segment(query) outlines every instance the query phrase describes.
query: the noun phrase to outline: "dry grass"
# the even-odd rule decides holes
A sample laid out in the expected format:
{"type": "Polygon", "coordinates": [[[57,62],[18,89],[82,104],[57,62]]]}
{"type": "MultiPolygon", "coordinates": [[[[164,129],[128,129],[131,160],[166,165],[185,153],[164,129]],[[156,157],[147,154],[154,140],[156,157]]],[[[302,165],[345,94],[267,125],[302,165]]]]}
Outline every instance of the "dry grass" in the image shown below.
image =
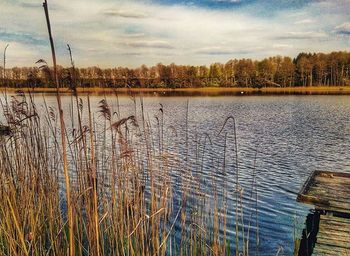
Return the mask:
{"type": "MultiPolygon", "coordinates": [[[[16,96],[2,101],[3,108],[7,122],[13,135],[1,137],[0,162],[0,198],[2,206],[0,212],[0,255],[65,255],[73,246],[76,255],[225,255],[227,251],[226,234],[226,203],[225,194],[220,197],[215,193],[213,201],[208,198],[208,193],[201,188],[200,180],[195,179],[192,175],[195,171],[190,163],[179,154],[180,150],[174,141],[169,139],[164,127],[162,110],[157,117],[160,121],[155,127],[149,119],[142,115],[141,120],[135,119],[136,113],[124,118],[118,118],[120,113],[114,114],[106,99],[100,102],[99,121],[94,120],[94,116],[88,99],[86,124],[82,122],[81,114],[85,109],[81,101],[73,110],[71,129],[65,125],[66,133],[70,187],[71,191],[70,197],[73,216],[74,230],[70,232],[68,223],[67,184],[63,182],[65,178],[61,135],[59,114],[51,107],[45,105],[46,112],[39,115],[34,98],[31,94],[20,93],[16,96]],[[172,172],[177,174],[175,182],[172,172]],[[69,234],[74,234],[72,241],[69,234]]],[[[212,177],[213,188],[217,189],[217,181],[212,177]]],[[[180,133],[172,129],[171,133],[180,133]]]]}
{"type": "MultiPolygon", "coordinates": [[[[57,109],[47,105],[44,98],[44,113],[36,107],[34,93],[42,89],[22,91],[10,97],[5,93],[1,103],[6,123],[3,127],[11,131],[0,134],[0,255],[210,255],[231,255],[231,246],[226,237],[228,193],[232,193],[235,199],[236,213],[235,217],[236,233],[235,254],[248,255],[248,239],[245,234],[242,192],[240,188],[237,149],[235,159],[236,182],[234,188],[228,191],[226,176],[220,181],[213,175],[206,182],[211,184],[212,191],[206,191],[196,173],[199,167],[203,172],[205,148],[210,148],[211,139],[207,136],[193,147],[189,146],[187,115],[183,131],[165,125],[163,105],[155,116],[156,123],[150,119],[141,102],[141,113],[137,113],[136,101],[134,97],[135,111],[127,116],[122,116],[118,109],[112,109],[105,98],[100,101],[98,113],[93,113],[89,97],[85,103],[79,97],[81,89],[74,87],[74,64],[69,46],[73,73],[70,91],[73,95],[69,111],[64,113],[60,94],[68,90],[59,88],[56,69],[56,60],[46,0],[44,4],[52,53],[54,71],[51,75],[57,88],[44,90],[57,93],[57,109]],[[178,138],[178,134],[186,133],[184,137],[178,138]],[[178,140],[186,140],[182,145],[178,140]],[[189,160],[189,155],[197,157],[189,160]]],[[[212,169],[226,173],[226,147],[227,133],[224,133],[224,152],[212,169]]],[[[50,70],[45,61],[40,60],[46,70],[50,70]]],[[[102,92],[94,88],[84,92],[102,92]]],[[[241,90],[238,87],[223,90],[241,90]]],[[[148,89],[136,89],[145,93],[148,89]]],[[[234,118],[228,118],[225,122],[223,129],[228,121],[234,118]]],[[[205,88],[209,91],[222,90],[205,88]]],[[[236,136],[233,143],[237,147],[236,136]]],[[[172,90],[153,90],[157,92],[172,90]]]]}

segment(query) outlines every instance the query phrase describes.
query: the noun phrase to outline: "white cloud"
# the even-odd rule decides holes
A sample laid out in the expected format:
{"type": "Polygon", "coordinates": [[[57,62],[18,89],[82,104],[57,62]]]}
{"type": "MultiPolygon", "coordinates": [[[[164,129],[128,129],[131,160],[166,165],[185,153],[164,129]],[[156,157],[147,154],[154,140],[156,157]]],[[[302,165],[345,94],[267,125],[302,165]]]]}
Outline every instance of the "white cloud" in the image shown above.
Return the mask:
{"type": "Polygon", "coordinates": [[[350,35],[350,22],[346,22],[340,25],[335,27],[336,34],[337,33],[339,34],[350,35]]]}
{"type": "Polygon", "coordinates": [[[327,34],[323,32],[305,31],[292,31],[294,32],[289,32],[283,33],[283,34],[276,37],[276,38],[281,39],[294,40],[294,39],[298,40],[302,40],[317,39],[327,38],[328,36],[327,34]]]}
{"type": "Polygon", "coordinates": [[[108,16],[112,16],[126,18],[146,18],[147,16],[146,14],[138,11],[128,10],[107,10],[102,13],[108,16]]]}
{"type": "MultiPolygon", "coordinates": [[[[331,37],[334,31],[348,31],[345,18],[347,14],[335,3],[324,1],[317,2],[300,10],[284,10],[271,17],[254,17],[253,10],[245,9],[227,10],[211,9],[185,5],[168,6],[133,0],[126,1],[98,0],[82,1],[61,0],[50,3],[50,16],[60,64],[68,65],[69,60],[66,49],[67,42],[72,46],[76,64],[80,66],[96,65],[105,66],[137,66],[143,63],[150,65],[160,62],[167,63],[175,62],[181,64],[207,64],[217,61],[224,62],[231,58],[251,57],[257,59],[279,54],[294,56],[300,51],[322,51],[348,49],[347,40],[331,37]]],[[[14,66],[20,60],[23,65],[33,65],[33,59],[43,58],[50,59],[49,46],[47,42],[47,31],[44,14],[41,5],[34,0],[28,0],[19,4],[8,1],[1,1],[0,31],[4,31],[18,35],[29,35],[33,38],[38,38],[45,43],[40,45],[23,40],[11,41],[13,54],[19,50],[22,57],[7,63],[14,66]]],[[[9,42],[9,38],[0,37],[0,48],[9,42]]]]}
{"type": "Polygon", "coordinates": [[[285,49],[289,49],[293,48],[293,45],[289,44],[273,44],[273,45],[272,47],[276,49],[281,49],[281,50],[285,49]]]}
{"type": "Polygon", "coordinates": [[[311,24],[315,22],[314,20],[310,19],[301,19],[303,20],[299,20],[294,23],[296,24],[300,24],[304,25],[307,24],[311,24]]]}
{"type": "Polygon", "coordinates": [[[169,43],[165,41],[149,40],[151,41],[135,41],[127,42],[126,45],[129,46],[137,48],[152,48],[169,49],[173,49],[174,47],[169,43]]]}
{"type": "MultiPolygon", "coordinates": [[[[16,66],[21,67],[27,65],[33,66],[35,63],[40,57],[41,51],[40,53],[40,48],[37,49],[27,45],[21,43],[4,41],[0,39],[0,46],[4,46],[4,48],[6,44],[9,44],[9,46],[6,53],[6,58],[7,66],[10,67],[16,66]]],[[[1,53],[3,50],[2,48],[1,53]]]]}
{"type": "Polygon", "coordinates": [[[241,3],[241,0],[213,0],[216,2],[220,2],[235,3],[241,3]]]}

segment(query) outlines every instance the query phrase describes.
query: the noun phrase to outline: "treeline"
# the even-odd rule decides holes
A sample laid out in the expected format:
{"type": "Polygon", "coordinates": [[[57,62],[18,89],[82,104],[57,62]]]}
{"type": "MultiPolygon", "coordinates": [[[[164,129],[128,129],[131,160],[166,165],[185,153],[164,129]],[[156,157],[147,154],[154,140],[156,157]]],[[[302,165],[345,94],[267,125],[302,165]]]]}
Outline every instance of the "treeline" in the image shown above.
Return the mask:
{"type": "MultiPolygon", "coordinates": [[[[114,88],[127,87],[154,88],[175,88],[198,87],[281,87],[304,86],[343,86],[350,85],[350,52],[333,52],[328,54],[322,53],[300,53],[294,60],[289,57],[275,56],[258,61],[250,59],[232,59],[225,64],[215,63],[209,66],[189,66],[172,64],[164,65],[160,63],[155,66],[149,67],[145,65],[134,69],[121,67],[102,69],[96,66],[87,68],[58,67],[59,80],[62,87],[69,87],[73,85],[80,87],[110,87],[114,88]]],[[[3,68],[0,69],[2,75],[1,86],[14,87],[53,87],[51,71],[38,67],[14,67],[3,72],[3,68]]]]}

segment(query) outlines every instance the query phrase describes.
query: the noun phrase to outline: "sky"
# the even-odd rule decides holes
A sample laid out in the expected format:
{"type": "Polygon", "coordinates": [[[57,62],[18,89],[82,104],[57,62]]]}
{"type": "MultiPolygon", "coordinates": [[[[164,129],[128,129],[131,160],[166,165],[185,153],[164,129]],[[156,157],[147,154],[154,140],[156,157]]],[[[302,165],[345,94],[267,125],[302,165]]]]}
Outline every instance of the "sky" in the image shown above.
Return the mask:
{"type": "MultiPolygon", "coordinates": [[[[350,51],[350,0],[195,0],[189,1],[171,0],[48,0],[51,22],[58,58],[58,65],[69,66],[69,56],[66,45],[70,44],[77,67],[98,66],[103,68],[120,66],[127,67],[137,67],[143,64],[154,65],[160,62],[164,64],[205,65],[216,62],[224,63],[231,59],[250,58],[259,60],[271,56],[280,55],[294,57],[300,52],[317,52],[350,51]]],[[[0,53],[8,43],[7,62],[8,67],[19,66],[35,66],[38,59],[51,60],[50,50],[42,1],[34,0],[0,0],[0,53]]]]}

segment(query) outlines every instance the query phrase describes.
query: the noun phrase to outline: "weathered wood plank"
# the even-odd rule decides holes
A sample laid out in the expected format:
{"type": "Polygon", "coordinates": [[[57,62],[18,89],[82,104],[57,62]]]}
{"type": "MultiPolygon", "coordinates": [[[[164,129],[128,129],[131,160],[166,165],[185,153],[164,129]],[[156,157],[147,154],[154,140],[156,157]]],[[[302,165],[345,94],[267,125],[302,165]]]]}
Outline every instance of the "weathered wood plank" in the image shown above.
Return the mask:
{"type": "Polygon", "coordinates": [[[318,210],[323,210],[327,211],[338,212],[343,213],[350,214],[350,209],[345,208],[341,207],[329,206],[324,205],[326,204],[318,204],[313,201],[312,202],[310,201],[304,201],[304,203],[310,203],[317,207],[315,208],[318,210]]]}
{"type": "Polygon", "coordinates": [[[315,246],[313,251],[313,255],[321,256],[322,255],[350,255],[350,220],[345,218],[323,215],[321,215],[320,218],[319,229],[315,246]]]}
{"type": "MultiPolygon", "coordinates": [[[[329,200],[345,203],[350,203],[350,199],[345,197],[345,196],[336,192],[333,194],[328,193],[330,192],[321,191],[323,190],[314,189],[313,190],[310,194],[311,195],[318,198],[322,198],[325,201],[331,201],[329,200]]],[[[350,195],[350,192],[349,193],[350,195]]]]}
{"type": "MultiPolygon", "coordinates": [[[[315,171],[308,179],[298,195],[297,201],[314,205],[316,209],[323,210],[335,213],[350,214],[350,173],[339,173],[333,172],[315,171]]],[[[324,215],[320,215],[319,225],[313,255],[345,255],[350,256],[350,219],[346,218],[324,215]]]]}
{"type": "Polygon", "coordinates": [[[332,239],[332,237],[321,237],[317,236],[317,242],[318,244],[331,245],[336,246],[342,248],[350,249],[350,243],[345,241],[339,241],[336,239],[332,239]]]}
{"type": "MultiPolygon", "coordinates": [[[[349,192],[350,191],[350,187],[344,185],[339,183],[326,183],[314,182],[310,188],[308,193],[312,193],[314,189],[318,189],[325,192],[330,192],[339,194],[345,196],[347,192],[349,192]]],[[[350,180],[350,179],[346,179],[349,180],[350,180]]]]}
{"type": "Polygon", "coordinates": [[[319,183],[331,184],[334,183],[338,184],[342,184],[348,187],[349,187],[349,185],[347,181],[350,177],[346,177],[332,176],[333,175],[328,176],[316,175],[314,177],[314,182],[319,183]]]}
{"type": "Polygon", "coordinates": [[[350,231],[349,226],[342,226],[339,225],[335,226],[323,226],[319,228],[319,232],[322,233],[328,233],[333,232],[334,235],[343,235],[343,237],[347,237],[348,240],[349,238],[349,244],[350,242],[350,231]]]}
{"type": "Polygon", "coordinates": [[[326,249],[319,249],[317,248],[312,255],[315,256],[348,256],[347,252],[331,251],[330,251],[326,249]]]}
{"type": "MultiPolygon", "coordinates": [[[[314,197],[318,199],[319,200],[316,200],[317,203],[327,205],[331,205],[332,203],[332,202],[337,204],[341,204],[345,205],[347,209],[350,209],[350,200],[348,200],[339,196],[338,198],[336,194],[331,196],[330,196],[327,194],[323,194],[325,193],[318,192],[316,196],[316,193],[314,197]]],[[[350,191],[349,194],[350,196],[350,191]]]]}
{"type": "Polygon", "coordinates": [[[320,219],[323,222],[321,223],[326,222],[328,222],[326,221],[337,223],[342,222],[349,223],[350,225],[350,219],[346,218],[339,217],[333,216],[322,215],[321,214],[320,219]]]}
{"type": "Polygon", "coordinates": [[[329,206],[327,207],[332,208],[334,208],[343,209],[345,213],[346,212],[350,211],[350,204],[337,201],[329,200],[328,203],[329,201],[329,206]]]}
{"type": "Polygon", "coordinates": [[[350,198],[346,197],[348,191],[349,193],[350,189],[350,188],[346,186],[342,185],[338,183],[331,184],[321,183],[313,183],[308,192],[308,194],[311,194],[315,192],[315,190],[318,190],[324,192],[328,192],[326,193],[333,192],[329,195],[333,195],[335,193],[340,195],[348,199],[350,198]]]}
{"type": "Polygon", "coordinates": [[[346,173],[327,172],[319,171],[315,171],[309,178],[304,185],[298,196],[297,200],[301,202],[315,205],[317,208],[335,212],[350,213],[350,174],[346,173]]]}
{"type": "Polygon", "coordinates": [[[335,231],[333,232],[340,231],[349,232],[350,228],[348,226],[344,226],[340,224],[333,224],[329,225],[320,227],[322,226],[319,227],[319,232],[330,230],[328,231],[335,231]]]}
{"type": "Polygon", "coordinates": [[[349,236],[342,236],[342,234],[341,233],[331,232],[322,232],[317,235],[317,243],[328,244],[333,244],[339,246],[337,247],[349,248],[350,250],[350,240],[349,236]],[[325,242],[326,241],[328,242],[325,242]]]}
{"type": "Polygon", "coordinates": [[[346,186],[342,185],[338,183],[331,184],[321,183],[313,183],[308,192],[308,194],[311,194],[315,191],[313,190],[317,190],[317,189],[324,192],[330,192],[339,194],[343,196],[346,196],[347,193],[350,192],[350,188],[346,186]]]}
{"type": "Polygon", "coordinates": [[[303,195],[307,194],[307,193],[309,190],[313,182],[314,178],[314,177],[317,173],[317,171],[314,171],[308,178],[302,187],[299,193],[298,194],[297,201],[299,201],[299,195],[303,195]]]}
{"type": "Polygon", "coordinates": [[[313,251],[313,255],[317,256],[326,255],[335,255],[348,256],[350,252],[350,250],[334,246],[330,245],[316,244],[314,249],[313,251]]]}
{"type": "Polygon", "coordinates": [[[339,172],[325,171],[321,171],[317,170],[316,172],[315,170],[315,174],[318,176],[323,177],[327,177],[331,176],[336,177],[343,177],[350,178],[350,173],[339,172]]]}

